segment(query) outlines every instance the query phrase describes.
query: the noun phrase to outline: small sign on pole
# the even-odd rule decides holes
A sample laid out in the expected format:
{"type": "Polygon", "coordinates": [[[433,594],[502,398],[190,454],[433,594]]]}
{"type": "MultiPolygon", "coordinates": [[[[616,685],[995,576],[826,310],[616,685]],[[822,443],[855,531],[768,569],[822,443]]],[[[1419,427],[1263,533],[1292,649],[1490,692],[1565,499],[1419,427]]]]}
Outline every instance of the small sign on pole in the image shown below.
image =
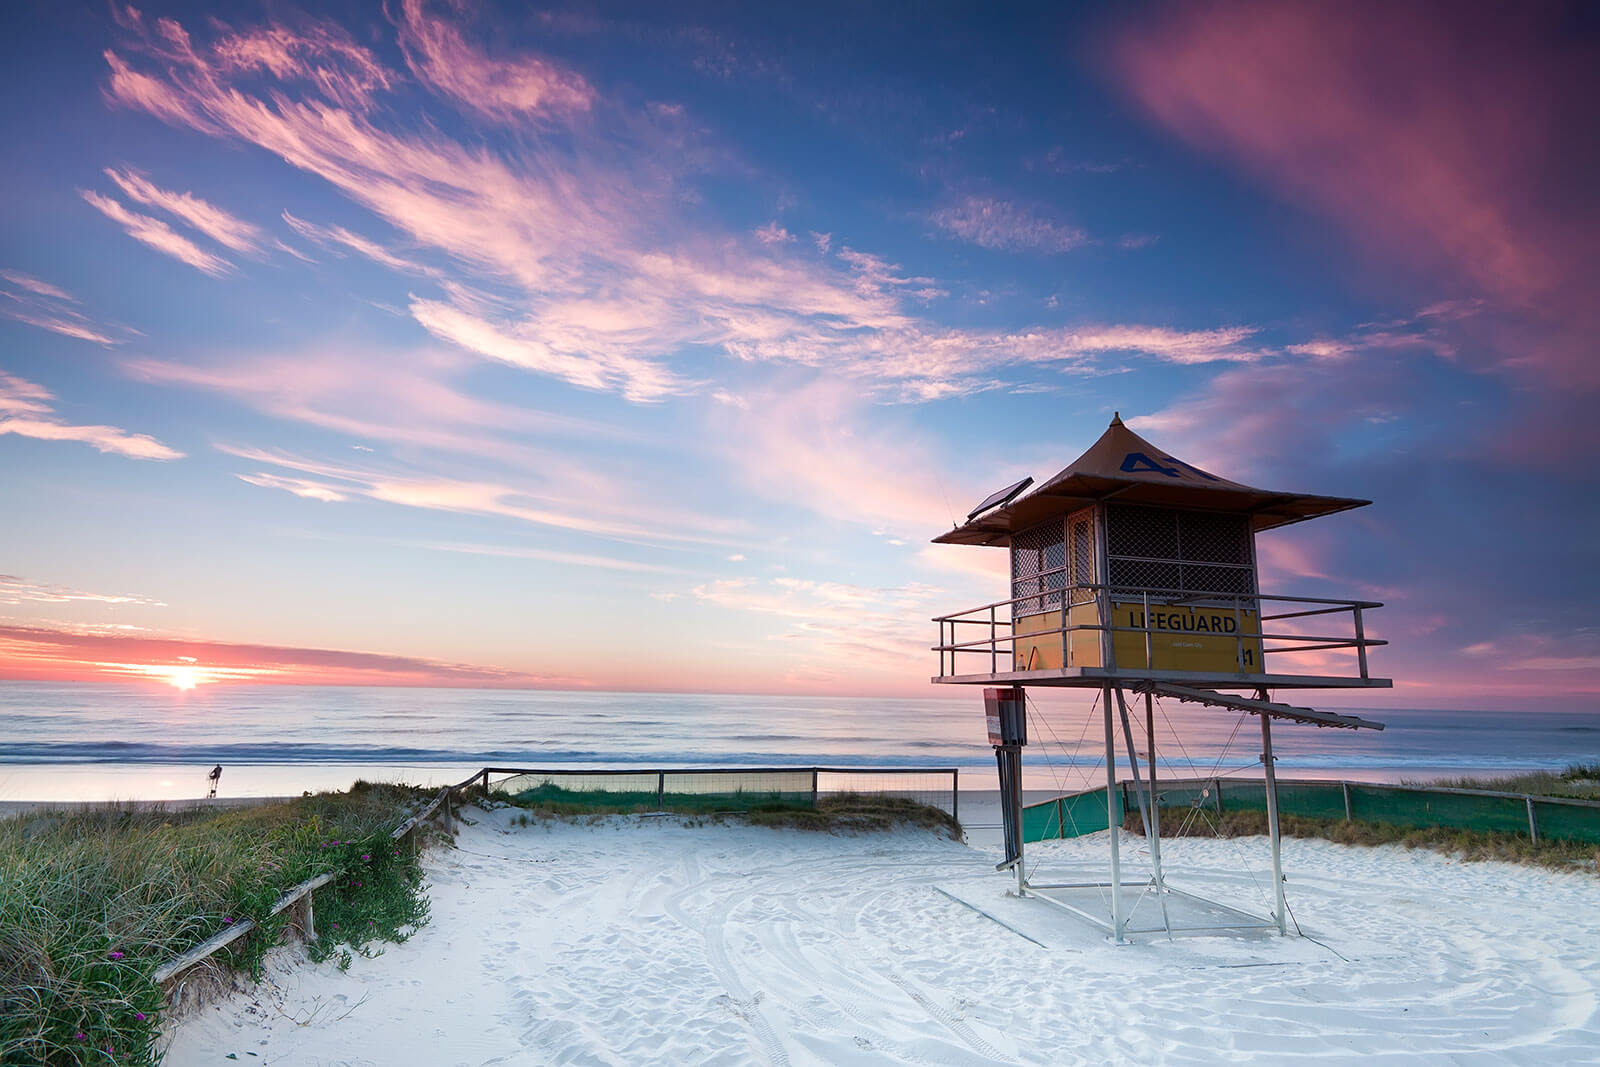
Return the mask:
{"type": "Polygon", "coordinates": [[[1022,746],[1027,745],[1025,699],[1024,690],[1018,687],[988,688],[984,690],[985,709],[990,743],[995,747],[1010,746],[1022,746]]]}

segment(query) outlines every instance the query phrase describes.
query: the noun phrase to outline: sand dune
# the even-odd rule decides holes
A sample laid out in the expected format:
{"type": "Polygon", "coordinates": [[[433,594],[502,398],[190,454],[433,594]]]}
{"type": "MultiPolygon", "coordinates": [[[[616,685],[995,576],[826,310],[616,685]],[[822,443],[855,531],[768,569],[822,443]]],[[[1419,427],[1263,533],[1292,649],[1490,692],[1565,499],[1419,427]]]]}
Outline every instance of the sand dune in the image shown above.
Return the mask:
{"type": "MultiPolygon", "coordinates": [[[[1312,937],[1155,938],[1118,948],[1082,922],[1039,903],[1008,899],[992,853],[915,832],[845,836],[628,818],[515,827],[501,810],[484,814],[428,859],[434,920],[411,941],[341,972],[280,951],[263,985],[201,1010],[177,1025],[166,1062],[174,1067],[225,1062],[329,1065],[607,1063],[929,1064],[1277,1061],[1296,1056],[1324,1061],[1592,1062],[1600,1046],[1600,880],[1501,864],[1459,864],[1433,853],[1290,840],[1285,846],[1292,910],[1312,937]],[[941,889],[978,903],[1044,947],[964,906],[941,889]]],[[[1256,903],[1266,878],[1263,842],[1187,841],[1172,846],[1174,874],[1256,903]]],[[[1084,871],[1103,860],[1104,840],[1086,839],[1035,850],[1043,863],[1084,871]]]]}

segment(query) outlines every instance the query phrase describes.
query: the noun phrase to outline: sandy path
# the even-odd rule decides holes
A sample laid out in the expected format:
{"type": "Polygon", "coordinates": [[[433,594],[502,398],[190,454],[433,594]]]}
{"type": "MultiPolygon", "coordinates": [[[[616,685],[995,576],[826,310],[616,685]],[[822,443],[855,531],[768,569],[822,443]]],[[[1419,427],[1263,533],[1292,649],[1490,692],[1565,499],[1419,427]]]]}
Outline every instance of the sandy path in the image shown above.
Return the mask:
{"type": "MultiPolygon", "coordinates": [[[[1039,903],[1007,900],[991,855],[921,833],[838,836],[651,819],[511,826],[507,812],[491,812],[428,860],[434,921],[409,942],[340,972],[280,954],[263,986],[197,1013],[178,1027],[167,1062],[172,1067],[203,1064],[886,1063],[930,1064],[1275,1061],[1297,1055],[1327,1062],[1570,1063],[1600,1060],[1600,880],[1497,864],[1459,864],[1430,853],[1286,842],[1291,904],[1299,923],[1327,947],[1299,938],[1195,938],[1113,947],[1090,928],[1039,903]],[[1042,949],[938,891],[953,887],[1048,944],[1042,949]]],[[[1231,886],[1248,898],[1266,879],[1237,865],[1265,853],[1239,843],[1194,841],[1177,844],[1172,861],[1196,879],[1231,886]]],[[[1103,842],[1080,840],[1038,849],[1038,856],[1066,867],[1103,861],[1103,842]]]]}

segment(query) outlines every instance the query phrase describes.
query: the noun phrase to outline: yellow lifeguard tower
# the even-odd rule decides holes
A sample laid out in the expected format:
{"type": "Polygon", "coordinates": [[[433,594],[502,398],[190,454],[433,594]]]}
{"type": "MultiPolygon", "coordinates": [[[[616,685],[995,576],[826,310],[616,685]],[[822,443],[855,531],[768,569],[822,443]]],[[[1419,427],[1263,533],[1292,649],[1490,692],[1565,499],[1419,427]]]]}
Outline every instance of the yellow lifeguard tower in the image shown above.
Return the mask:
{"type": "MultiPolygon", "coordinates": [[[[1274,718],[1339,728],[1383,728],[1368,720],[1273,702],[1269,689],[1388,688],[1393,683],[1369,672],[1368,649],[1386,643],[1366,637],[1365,615],[1381,603],[1270,595],[1259,588],[1255,537],[1259,532],[1364,506],[1366,500],[1257,489],[1202,470],[1147,442],[1116,418],[1085,454],[1030,492],[1031,477],[994,493],[935,543],[1006,548],[1011,559],[1009,597],[938,618],[939,683],[989,686],[986,701],[1002,779],[1007,865],[1016,869],[1019,893],[1048,888],[1028,884],[1023,863],[1019,749],[1025,729],[1000,730],[996,723],[1020,723],[1028,686],[1100,689],[1104,710],[1108,805],[1116,788],[1114,704],[1118,709],[1155,859],[1154,891],[1162,892],[1152,739],[1147,786],[1139,774],[1124,689],[1145,695],[1147,738],[1155,736],[1150,702],[1156,695],[1233,709],[1260,717],[1276,899],[1271,925],[1285,929],[1270,723],[1274,718]]],[[[1118,941],[1124,938],[1115,816],[1108,816],[1112,837],[1111,928],[1118,941]]]]}

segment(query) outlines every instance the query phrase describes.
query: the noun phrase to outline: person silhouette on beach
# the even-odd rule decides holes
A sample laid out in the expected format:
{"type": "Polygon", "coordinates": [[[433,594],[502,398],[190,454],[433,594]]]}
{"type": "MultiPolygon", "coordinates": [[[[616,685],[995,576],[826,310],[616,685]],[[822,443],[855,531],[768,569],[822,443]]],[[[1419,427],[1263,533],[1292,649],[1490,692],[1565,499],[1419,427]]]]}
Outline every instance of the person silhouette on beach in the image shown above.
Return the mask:
{"type": "Polygon", "coordinates": [[[208,799],[216,797],[222,771],[221,765],[216,765],[207,776],[210,783],[210,790],[208,794],[208,799]]]}

